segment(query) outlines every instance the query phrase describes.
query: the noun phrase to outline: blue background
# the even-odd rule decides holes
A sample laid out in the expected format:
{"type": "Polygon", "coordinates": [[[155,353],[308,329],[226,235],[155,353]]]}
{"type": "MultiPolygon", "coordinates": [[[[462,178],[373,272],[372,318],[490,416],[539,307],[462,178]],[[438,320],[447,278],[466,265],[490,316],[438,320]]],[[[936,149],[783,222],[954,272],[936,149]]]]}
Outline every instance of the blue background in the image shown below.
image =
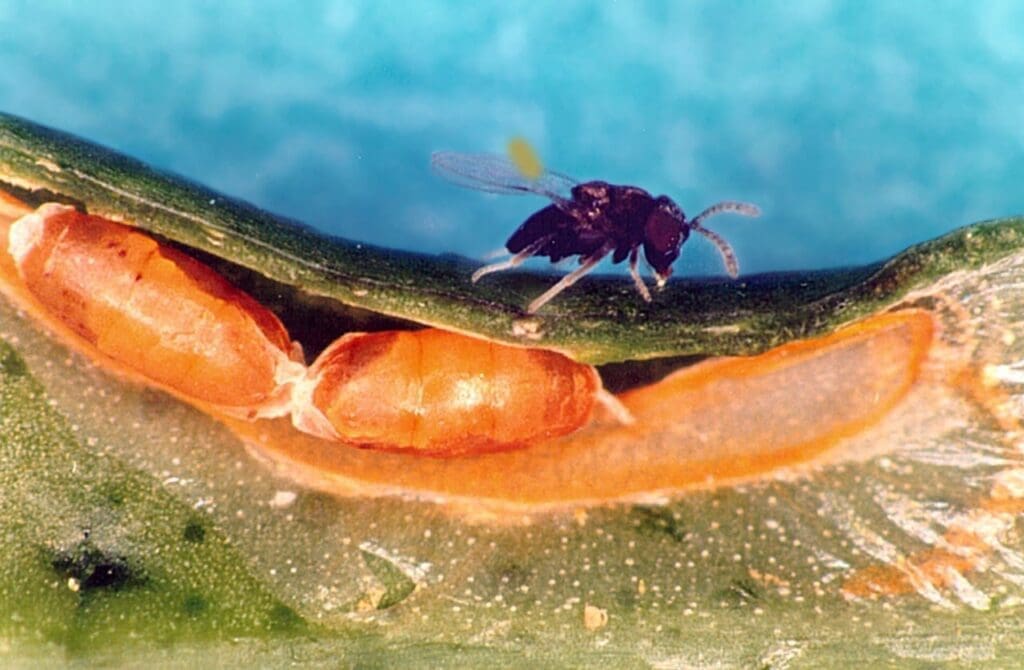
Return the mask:
{"type": "MultiPolygon", "coordinates": [[[[712,226],[735,244],[744,272],[856,264],[879,259],[913,243],[976,220],[1024,212],[1024,37],[1024,2],[773,2],[296,2],[0,2],[0,109],[79,134],[334,234],[390,246],[480,256],[498,247],[524,217],[544,204],[540,199],[486,195],[452,186],[430,173],[428,162],[432,150],[502,151],[510,135],[530,137],[550,167],[583,178],[605,178],[672,195],[691,216],[718,199],[748,199],[765,209],[761,220],[721,217],[712,226]]],[[[713,247],[698,239],[686,247],[678,274],[721,273],[713,247]]]]}

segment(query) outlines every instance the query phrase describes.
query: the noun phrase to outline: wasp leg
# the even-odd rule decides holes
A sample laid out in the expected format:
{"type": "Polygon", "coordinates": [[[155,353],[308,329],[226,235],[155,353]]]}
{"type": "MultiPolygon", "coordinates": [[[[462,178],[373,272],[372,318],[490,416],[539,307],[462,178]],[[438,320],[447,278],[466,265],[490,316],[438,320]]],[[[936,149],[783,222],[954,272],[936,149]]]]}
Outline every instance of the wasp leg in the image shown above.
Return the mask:
{"type": "Polygon", "coordinates": [[[637,290],[645,302],[652,302],[652,297],[645,283],[638,270],[638,248],[634,248],[630,255],[629,270],[637,290]]]}
{"type": "Polygon", "coordinates": [[[612,250],[608,247],[603,247],[587,258],[576,270],[566,275],[559,281],[532,302],[527,306],[527,313],[533,314],[558,294],[575,283],[581,278],[588,273],[612,250]]]}
{"type": "Polygon", "coordinates": [[[483,266],[474,272],[471,277],[471,282],[475,283],[485,275],[510,269],[517,267],[529,258],[533,256],[546,244],[550,241],[551,236],[545,236],[535,241],[519,252],[507,259],[503,261],[483,266]]]}

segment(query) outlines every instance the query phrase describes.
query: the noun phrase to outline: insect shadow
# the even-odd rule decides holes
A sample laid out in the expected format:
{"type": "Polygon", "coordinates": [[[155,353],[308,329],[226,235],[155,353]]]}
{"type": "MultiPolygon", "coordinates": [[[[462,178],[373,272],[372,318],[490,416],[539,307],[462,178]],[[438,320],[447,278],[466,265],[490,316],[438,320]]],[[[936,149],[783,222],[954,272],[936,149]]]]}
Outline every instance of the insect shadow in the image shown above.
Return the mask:
{"type": "Polygon", "coordinates": [[[533,313],[589,272],[610,253],[614,264],[629,258],[630,272],[637,290],[645,301],[650,302],[651,296],[638,268],[640,249],[660,289],[672,274],[672,267],[691,231],[699,233],[715,244],[722,256],[726,270],[732,278],[738,276],[738,263],[732,247],[720,236],[702,225],[709,217],[728,212],[754,217],[760,214],[759,208],[752,204],[730,201],[719,202],[688,221],[679,205],[666,196],[653,196],[641,188],[598,181],[579,182],[563,174],[545,170],[536,178],[526,177],[512,161],[498,155],[436,152],[431,157],[432,167],[441,175],[459,185],[491,193],[541,195],[554,203],[532,214],[508,239],[505,246],[512,256],[506,260],[481,267],[471,276],[474,283],[486,275],[516,267],[529,258],[547,256],[552,263],[575,256],[579,257],[579,265],[529,304],[526,312],[533,313]]]}

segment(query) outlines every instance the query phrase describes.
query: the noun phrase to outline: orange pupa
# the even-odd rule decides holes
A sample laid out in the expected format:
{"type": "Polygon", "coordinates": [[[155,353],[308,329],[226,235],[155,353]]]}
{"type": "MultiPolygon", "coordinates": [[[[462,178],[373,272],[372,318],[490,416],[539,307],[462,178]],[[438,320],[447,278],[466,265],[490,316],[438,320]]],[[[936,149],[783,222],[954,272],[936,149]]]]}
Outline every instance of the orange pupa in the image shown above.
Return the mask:
{"type": "Polygon", "coordinates": [[[301,354],[276,316],[206,265],[132,228],[58,204],[47,204],[13,222],[8,235],[8,250],[29,293],[57,320],[104,355],[162,387],[235,416],[281,416],[289,410],[291,382],[305,375],[305,366],[296,360],[301,354]]]}
{"type": "Polygon", "coordinates": [[[616,402],[605,393],[595,369],[550,351],[505,346],[436,329],[421,330],[347,334],[330,345],[311,367],[308,382],[297,388],[293,420],[297,427],[310,434],[365,446],[444,456],[506,450],[575,431],[588,421],[596,398],[615,408],[616,402]]]}
{"type": "Polygon", "coordinates": [[[597,400],[628,424],[630,416],[603,387],[595,369],[550,351],[510,347],[439,330],[347,334],[328,347],[307,372],[301,350],[274,314],[202,263],[131,228],[57,204],[47,204],[13,222],[8,235],[8,249],[26,289],[51,316],[106,357],[183,398],[243,418],[271,418],[291,414],[295,427],[315,436],[355,446],[448,456],[506,450],[574,432],[589,421],[597,400]]]}

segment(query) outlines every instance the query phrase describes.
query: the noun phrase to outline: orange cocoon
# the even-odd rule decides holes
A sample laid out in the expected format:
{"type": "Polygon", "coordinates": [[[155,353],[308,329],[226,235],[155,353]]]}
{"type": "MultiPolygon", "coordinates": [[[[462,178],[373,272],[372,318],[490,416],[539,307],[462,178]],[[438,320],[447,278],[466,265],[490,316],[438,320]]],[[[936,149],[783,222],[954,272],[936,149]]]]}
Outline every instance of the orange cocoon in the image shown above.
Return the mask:
{"type": "MultiPolygon", "coordinates": [[[[235,431],[281,467],[284,473],[312,486],[343,495],[400,495],[439,501],[483,519],[618,501],[651,501],[679,491],[767,477],[783,468],[815,462],[858,458],[858,454],[845,452],[859,441],[844,441],[883,427],[919,381],[933,341],[933,319],[926,311],[909,310],[871,317],[825,337],[788,344],[758,356],[709,360],[676,373],[659,382],[624,394],[619,399],[636,421],[630,425],[599,419],[570,434],[535,441],[519,449],[449,458],[415,458],[405,453],[347,448],[304,436],[281,422],[250,424],[227,421],[235,431]]],[[[521,436],[548,429],[540,408],[558,394],[546,392],[540,375],[526,395],[538,399],[534,413],[510,412],[503,417],[523,424],[521,436]]],[[[400,383],[375,390],[378,399],[393,402],[406,392],[400,383]]],[[[446,432],[432,432],[439,446],[460,437],[450,424],[446,432]]],[[[382,365],[388,360],[385,355],[370,358],[382,365]]],[[[359,393],[344,402],[355,402],[359,393]]]]}
{"type": "Polygon", "coordinates": [[[304,366],[289,359],[293,344],[278,318],[206,265],[131,228],[57,204],[47,204],[13,222],[8,235],[8,250],[29,293],[58,321],[114,361],[181,395],[242,414],[278,415],[287,411],[285,382],[304,374],[304,366]]]}
{"type": "Polygon", "coordinates": [[[310,369],[309,400],[296,399],[293,418],[300,429],[322,437],[333,438],[356,445],[445,456],[510,449],[574,431],[587,422],[601,385],[595,370],[554,352],[510,347],[434,329],[345,335],[324,351],[310,369]]]}

